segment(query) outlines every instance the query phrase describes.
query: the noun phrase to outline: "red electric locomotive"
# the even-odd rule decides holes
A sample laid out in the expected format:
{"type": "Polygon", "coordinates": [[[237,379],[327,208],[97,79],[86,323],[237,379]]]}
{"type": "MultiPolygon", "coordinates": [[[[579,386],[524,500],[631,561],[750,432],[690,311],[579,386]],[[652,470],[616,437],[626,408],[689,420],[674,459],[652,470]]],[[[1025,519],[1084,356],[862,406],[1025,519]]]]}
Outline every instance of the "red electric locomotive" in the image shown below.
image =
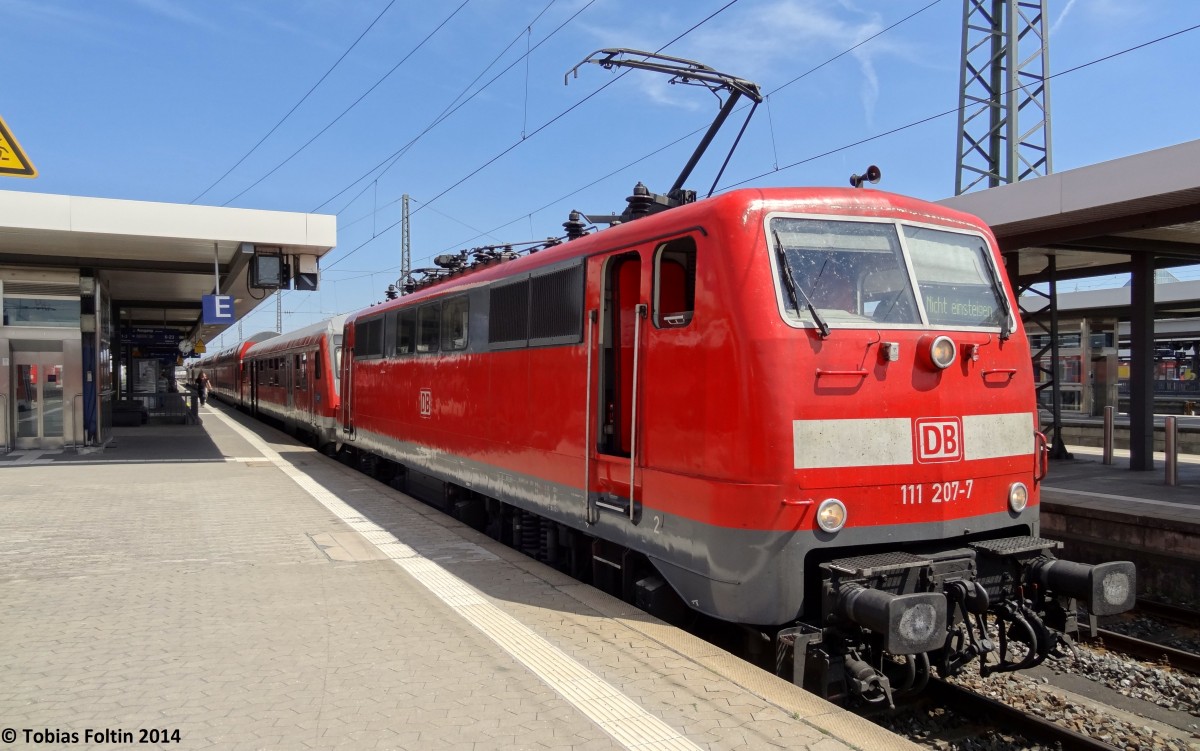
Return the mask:
{"type": "Polygon", "coordinates": [[[495,537],[668,618],[690,609],[772,637],[779,671],[823,695],[890,702],[895,691],[918,691],[933,669],[951,675],[978,658],[982,673],[1020,669],[1043,661],[1076,626],[1076,601],[1098,616],[1133,606],[1136,572],[1127,561],[1086,566],[1056,559],[1057,543],[1039,537],[1039,487],[1048,456],[1037,426],[1030,352],[991,232],[976,218],[921,201],[860,189],[742,189],[697,202],[682,186],[708,143],[741,97],[762,101],[757,85],[678,58],[612,48],[584,61],[658,71],[727,95],[716,120],[667,195],[653,195],[639,184],[617,226],[590,235],[578,213],[565,224],[568,240],[517,252],[505,245],[438,257],[426,283],[408,285],[406,296],[345,318],[338,439],[342,455],[495,537]]]}
{"type": "MultiPolygon", "coordinates": [[[[1046,469],[1045,445],[1037,430],[1030,350],[990,232],[978,219],[932,204],[872,190],[781,189],[741,190],[656,213],[520,257],[503,248],[480,250],[468,269],[457,255],[438,260],[455,272],[396,301],[354,314],[345,321],[341,423],[343,447],[379,471],[402,476],[407,489],[491,534],[666,615],[676,602],[725,621],[770,628],[793,653],[794,678],[829,696],[854,693],[872,700],[890,700],[893,689],[916,689],[933,666],[950,674],[978,656],[986,673],[1039,663],[1074,626],[1074,598],[1099,615],[1131,607],[1135,572],[1127,562],[1087,566],[1056,560],[1053,542],[1038,537],[1039,482],[1046,469]],[[1022,658],[1011,660],[1008,640],[1024,643],[1022,658]],[[1000,625],[998,647],[987,623],[1000,625]]],[[[630,202],[649,211],[652,199],[641,191],[630,202]]]]}

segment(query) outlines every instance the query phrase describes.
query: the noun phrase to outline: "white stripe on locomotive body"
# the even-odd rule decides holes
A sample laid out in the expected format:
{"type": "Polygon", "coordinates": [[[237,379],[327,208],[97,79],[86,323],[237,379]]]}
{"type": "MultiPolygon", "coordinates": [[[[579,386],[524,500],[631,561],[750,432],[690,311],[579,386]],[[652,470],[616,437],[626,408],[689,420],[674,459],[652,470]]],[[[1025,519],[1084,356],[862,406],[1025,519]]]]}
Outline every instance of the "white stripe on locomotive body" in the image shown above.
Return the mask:
{"type": "Polygon", "coordinates": [[[801,469],[897,465],[913,464],[912,420],[908,418],[855,418],[857,419],[803,420],[793,421],[794,443],[794,468],[801,469]]]}
{"type": "MultiPolygon", "coordinates": [[[[914,465],[913,418],[856,418],[852,419],[793,420],[794,454],[794,469],[806,469],[914,465]]],[[[977,460],[1034,454],[1034,417],[1031,411],[999,414],[962,416],[962,460],[977,460]]]]}
{"type": "Polygon", "coordinates": [[[988,459],[1013,456],[1031,455],[1035,453],[1034,434],[1034,415],[1030,412],[983,415],[963,415],[964,460],[988,459]]]}

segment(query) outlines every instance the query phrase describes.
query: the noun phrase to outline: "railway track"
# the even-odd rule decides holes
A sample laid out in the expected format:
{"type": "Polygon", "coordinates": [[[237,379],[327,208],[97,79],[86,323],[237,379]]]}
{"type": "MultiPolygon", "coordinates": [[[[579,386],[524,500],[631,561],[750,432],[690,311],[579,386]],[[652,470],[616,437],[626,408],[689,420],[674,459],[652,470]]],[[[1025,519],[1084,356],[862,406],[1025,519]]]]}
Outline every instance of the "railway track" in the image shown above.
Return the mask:
{"type": "Polygon", "coordinates": [[[1037,741],[1052,747],[1056,746],[1063,751],[1121,751],[1118,747],[1089,737],[1050,721],[979,694],[969,689],[952,684],[937,678],[931,678],[927,688],[928,697],[944,706],[953,707],[956,712],[984,718],[989,725],[1004,728],[1006,732],[1021,735],[1029,740],[1037,741]]]}
{"type": "MultiPolygon", "coordinates": [[[[1135,637],[1109,629],[1101,628],[1094,637],[1086,629],[1080,633],[1080,641],[1109,651],[1122,653],[1131,657],[1149,662],[1168,665],[1175,669],[1200,676],[1200,654],[1135,637]]],[[[1176,623],[1186,628],[1200,630],[1200,612],[1175,605],[1140,598],[1133,614],[1176,623]]]]}
{"type": "Polygon", "coordinates": [[[1188,627],[1200,629],[1200,611],[1171,604],[1150,600],[1138,599],[1136,605],[1136,612],[1142,614],[1172,621],[1188,627]]]}
{"type": "Polygon", "coordinates": [[[1140,639],[1100,628],[1095,638],[1085,634],[1081,637],[1081,641],[1094,645],[1099,645],[1108,650],[1122,653],[1138,659],[1159,663],[1165,663],[1176,669],[1200,675],[1200,655],[1140,639]]]}

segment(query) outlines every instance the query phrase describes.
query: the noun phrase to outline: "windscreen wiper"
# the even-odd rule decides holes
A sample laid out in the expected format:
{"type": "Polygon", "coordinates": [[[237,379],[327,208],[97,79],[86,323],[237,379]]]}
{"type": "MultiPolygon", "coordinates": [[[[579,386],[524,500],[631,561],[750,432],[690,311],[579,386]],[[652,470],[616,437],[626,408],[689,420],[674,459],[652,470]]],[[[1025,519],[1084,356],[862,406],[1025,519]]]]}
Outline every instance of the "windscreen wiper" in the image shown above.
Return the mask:
{"type": "Polygon", "coordinates": [[[799,310],[799,303],[798,294],[803,297],[809,311],[820,332],[821,338],[827,338],[830,334],[830,328],[819,314],[809,298],[796,284],[784,250],[784,246],[779,235],[778,230],[772,229],[782,276],[791,297],[794,306],[799,310]]]}
{"type": "Polygon", "coordinates": [[[1009,323],[1012,316],[1011,310],[1009,309],[1007,297],[1003,285],[999,284],[996,274],[992,266],[991,259],[986,257],[984,265],[987,270],[994,294],[998,291],[1003,313],[1003,318],[1000,324],[1001,331],[999,336],[1001,340],[1007,340],[1011,334],[1009,323]]]}

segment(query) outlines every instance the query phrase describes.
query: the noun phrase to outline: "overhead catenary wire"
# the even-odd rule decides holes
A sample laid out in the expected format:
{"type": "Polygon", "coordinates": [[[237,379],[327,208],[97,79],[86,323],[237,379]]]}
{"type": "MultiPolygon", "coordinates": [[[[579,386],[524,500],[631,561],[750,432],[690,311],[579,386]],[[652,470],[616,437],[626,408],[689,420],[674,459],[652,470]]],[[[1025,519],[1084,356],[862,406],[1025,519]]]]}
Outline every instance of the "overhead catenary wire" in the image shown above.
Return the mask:
{"type": "MultiPolygon", "coordinates": [[[[855,44],[802,73],[769,92],[764,96],[768,97],[792,85],[815,72],[859,48],[882,35],[894,29],[933,7],[939,4],[942,0],[933,0],[913,12],[861,40],[855,44]]],[[[518,218],[495,227],[486,232],[482,232],[465,242],[471,242],[481,236],[491,236],[491,233],[511,224],[519,219],[539,212],[558,202],[599,183],[671,147],[705,130],[709,125],[704,125],[668,143],[612,172],[585,185],[533,211],[524,213],[518,218]]],[[[705,23],[734,4],[734,0],[719,9],[657,50],[660,52],[689,34],[701,25],[705,23]]],[[[488,165],[484,166],[434,198],[435,200],[488,165]]],[[[504,152],[493,159],[493,161],[519,145],[519,141],[504,152]]],[[[364,243],[349,252],[352,253],[363,247],[364,243]]],[[[385,207],[399,201],[395,200],[383,205],[385,207]]],[[[383,231],[385,232],[395,226],[391,225],[383,231]]],[[[749,105],[738,108],[740,112],[749,105]]],[[[777,158],[774,166],[778,166],[777,158]]],[[[599,90],[592,94],[600,93],[599,90]]],[[[359,218],[354,223],[363,219],[359,218]]]]}
{"type": "MultiPolygon", "coordinates": [[[[586,185],[579,188],[532,211],[524,213],[518,218],[497,226],[487,231],[481,231],[473,229],[477,234],[465,242],[469,243],[480,237],[491,237],[493,233],[524,218],[529,218],[532,222],[532,216],[569,197],[614,176],[635,165],[705,130],[709,126],[705,125],[693,130],[605,175],[590,182],[586,185]]],[[[942,0],[933,0],[922,7],[900,19],[804,72],[767,93],[767,97],[788,87],[864,45],[903,24],[940,3],[942,0]]],[[[735,4],[738,0],[732,0],[658,49],[658,53],[675,43],[735,4]]],[[[431,208],[428,204],[444,195],[510,151],[526,139],[523,133],[522,141],[517,142],[470,174],[434,197],[430,202],[423,203],[421,208],[431,208]]],[[[399,225],[398,221],[389,225],[379,232],[373,232],[372,237],[357,245],[340,258],[330,264],[325,269],[331,269],[339,263],[363,248],[382,235],[399,225]]],[[[319,209],[360,181],[370,176],[374,171],[400,153],[414,142],[403,147],[353,183],[340,191],[317,208],[319,209]]],[[[568,112],[597,94],[602,90],[626,74],[622,73],[578,103],[567,110],[568,112]]],[[[567,113],[564,112],[538,129],[536,133],[567,113]]],[[[401,199],[396,199],[375,209],[372,213],[395,203],[401,199]]],[[[516,61],[498,75],[497,78],[519,62],[521,58],[516,61]]],[[[537,44],[539,45],[559,30],[561,26],[537,44]]],[[[417,260],[424,260],[437,254],[432,253],[417,260]]],[[[355,220],[352,224],[364,220],[366,215],[355,220]]],[[[447,250],[462,244],[448,246],[447,250]]],[[[469,227],[465,222],[458,222],[469,227]]],[[[493,78],[488,85],[497,79],[493,78]]],[[[585,9],[593,3],[589,2],[585,9]]]]}
{"type": "MultiPolygon", "coordinates": [[[[415,137],[381,161],[362,175],[314,208],[314,212],[320,210],[359,183],[370,178],[377,171],[386,164],[385,172],[397,158],[405,153],[433,128],[439,125],[489,87],[534,51],[552,38],[567,25],[597,1],[590,0],[543,38],[523,55],[519,57],[498,73],[491,79],[465,99],[455,104],[472,85],[509,49],[524,35],[524,30],[461,92],[450,105],[415,137]]],[[[530,26],[543,14],[539,13],[530,26]]],[[[344,206],[338,213],[345,210],[344,206]]],[[[384,206],[390,205],[393,201],[384,206]]]]}
{"type": "MultiPolygon", "coordinates": [[[[722,188],[727,190],[782,171],[796,167],[859,145],[883,138],[901,131],[924,124],[941,117],[957,112],[959,108],[955,107],[911,122],[845,145],[825,151],[792,163],[737,182],[722,188]]],[[[1046,79],[1062,77],[1070,74],[1196,30],[1200,28],[1200,24],[1191,26],[1098,58],[1053,74],[1046,79]]],[[[699,128],[667,144],[584,186],[531,212],[522,213],[520,217],[479,234],[487,235],[513,223],[529,217],[570,196],[610,177],[703,130],[699,128]]],[[[933,6],[936,1],[925,6],[915,13],[888,27],[881,32],[894,28],[900,23],[933,6]]],[[[370,242],[370,239],[354,248],[327,269],[340,262],[370,242]]],[[[813,71],[809,71],[770,92],[775,93],[813,71]]],[[[399,224],[398,222],[384,229],[384,233],[399,224]]],[[[829,63],[826,61],[813,70],[829,63]]],[[[836,57],[843,56],[844,52],[836,57]]],[[[870,38],[876,38],[877,34],[870,38]]]]}
{"type": "MultiPolygon", "coordinates": [[[[832,155],[938,119],[959,112],[959,107],[952,108],[830,150],[825,151],[729,185],[724,188],[729,189],[832,155]]],[[[1104,56],[1050,75],[1045,77],[1046,81],[1073,73],[1195,30],[1200,28],[1200,23],[1137,45],[1104,56]]],[[[976,109],[986,108],[989,104],[985,102],[978,105],[976,109]]],[[[1010,92],[1004,91],[1000,96],[1006,96],[1010,92]]]]}
{"type": "MultiPolygon", "coordinates": [[[[797,166],[803,165],[857,146],[877,140],[957,112],[955,107],[836,148],[825,151],[781,167],[777,165],[771,170],[723,187],[727,190],[797,166]]],[[[597,179],[534,210],[488,230],[489,235],[531,214],[540,212],[621,172],[702,131],[707,126],[702,126],[651,152],[597,179]]],[[[1046,79],[1069,74],[1200,28],[1197,24],[1160,37],[1056,73],[1046,79]]],[[[767,96],[774,94],[844,54],[843,52],[771,91],[767,96]]],[[[934,1],[869,38],[874,38],[933,6],[939,0],[934,1]]],[[[469,238],[465,243],[473,242],[475,238],[469,238]]],[[[464,243],[458,243],[450,247],[457,247],[464,243]]],[[[986,102],[977,107],[987,107],[986,102]]]]}
{"type": "Polygon", "coordinates": [[[360,103],[418,51],[439,31],[463,9],[472,0],[464,0],[447,17],[432,30],[395,65],[332,120],[291,154],[257,180],[223,203],[222,206],[227,206],[235,200],[251,190],[269,177],[301,153],[360,103]]]}
{"type": "MultiPolygon", "coordinates": [[[[596,89],[589,94],[543,124],[526,136],[515,142],[427,201],[412,213],[415,214],[439,199],[521,145],[525,143],[627,75],[629,71],[624,71],[596,89]]],[[[656,53],[661,52],[677,42],[740,1],[730,0],[727,3],[657,49],[656,53]]],[[[398,220],[387,227],[377,235],[357,246],[332,263],[329,267],[336,265],[400,223],[398,220]]]]}
{"type": "Polygon", "coordinates": [[[266,141],[300,106],[315,91],[349,54],[394,4],[397,0],[390,0],[380,12],[333,64],[272,128],[232,166],[227,171],[189,202],[193,204],[214,188],[227,177],[266,141]]]}
{"type": "MultiPolygon", "coordinates": [[[[481,236],[487,236],[523,218],[542,211],[551,206],[616,175],[707,129],[706,124],[679,137],[585,185],[516,218],[464,241],[468,244],[481,236]]],[[[905,23],[938,4],[942,0],[933,0],[927,4],[811,68],[765,94],[764,99],[768,101],[770,97],[860,47],[905,23]]],[[[739,112],[751,105],[746,104],[738,108],[739,112]]],[[[778,169],[778,156],[774,164],[778,169]]]]}

